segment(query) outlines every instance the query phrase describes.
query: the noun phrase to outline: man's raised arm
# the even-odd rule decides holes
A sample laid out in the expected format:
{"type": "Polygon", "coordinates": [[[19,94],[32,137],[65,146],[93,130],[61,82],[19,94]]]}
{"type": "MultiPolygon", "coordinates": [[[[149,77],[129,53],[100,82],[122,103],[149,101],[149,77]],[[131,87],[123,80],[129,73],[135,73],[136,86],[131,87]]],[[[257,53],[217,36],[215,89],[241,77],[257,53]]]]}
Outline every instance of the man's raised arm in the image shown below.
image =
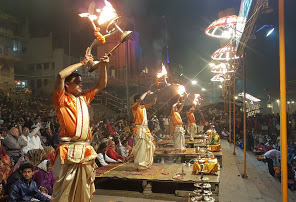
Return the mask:
{"type": "Polygon", "coordinates": [[[100,74],[97,85],[94,88],[94,93],[97,94],[103,90],[107,85],[107,74],[106,65],[109,61],[109,57],[106,55],[101,58],[100,59],[101,63],[100,61],[100,74]]]}
{"type": "Polygon", "coordinates": [[[81,67],[87,64],[89,62],[87,61],[93,60],[93,56],[91,54],[87,54],[89,48],[87,48],[85,56],[83,60],[79,63],[74,64],[67,67],[58,73],[55,85],[54,90],[58,92],[62,91],[63,87],[64,89],[64,84],[65,78],[75,71],[76,70],[81,67]]]}

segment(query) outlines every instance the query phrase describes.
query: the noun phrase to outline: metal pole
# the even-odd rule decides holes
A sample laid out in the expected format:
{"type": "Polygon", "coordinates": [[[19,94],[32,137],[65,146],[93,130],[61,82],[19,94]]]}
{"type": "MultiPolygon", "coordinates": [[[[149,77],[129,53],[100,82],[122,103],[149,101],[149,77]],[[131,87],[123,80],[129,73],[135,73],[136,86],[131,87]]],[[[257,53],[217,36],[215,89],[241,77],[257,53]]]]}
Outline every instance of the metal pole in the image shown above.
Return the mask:
{"type": "Polygon", "coordinates": [[[125,74],[126,78],[126,96],[127,114],[128,118],[130,118],[130,111],[129,92],[128,76],[129,75],[128,72],[128,68],[129,70],[128,65],[129,67],[128,58],[129,60],[128,54],[129,44],[128,42],[130,41],[126,41],[126,76],[125,74]]]}
{"type": "Polygon", "coordinates": [[[281,162],[282,194],[282,200],[283,202],[287,202],[288,200],[288,185],[287,164],[287,119],[286,98],[286,71],[285,50],[285,37],[284,16],[284,0],[279,0],[279,49],[280,71],[280,96],[281,108],[280,112],[281,140],[281,162]]]}
{"type": "Polygon", "coordinates": [[[232,126],[231,119],[232,114],[231,111],[231,93],[232,95],[231,88],[231,81],[229,81],[229,135],[230,133],[229,138],[229,142],[231,145],[231,135],[232,131],[231,130],[232,126]]]}
{"type": "Polygon", "coordinates": [[[236,147],[235,147],[236,145],[235,140],[235,135],[236,135],[235,131],[236,133],[235,128],[236,128],[235,125],[235,115],[236,111],[235,106],[235,94],[236,96],[235,87],[236,84],[235,79],[235,72],[234,70],[233,77],[233,83],[234,81],[233,86],[233,97],[234,95],[233,104],[233,140],[234,146],[233,155],[236,155],[236,150],[235,152],[236,147]]]}
{"type": "Polygon", "coordinates": [[[244,123],[244,172],[242,177],[247,178],[246,167],[246,145],[247,147],[246,142],[246,73],[245,62],[245,58],[243,58],[243,89],[244,93],[243,98],[243,108],[244,108],[243,112],[244,120],[243,119],[244,123]]]}

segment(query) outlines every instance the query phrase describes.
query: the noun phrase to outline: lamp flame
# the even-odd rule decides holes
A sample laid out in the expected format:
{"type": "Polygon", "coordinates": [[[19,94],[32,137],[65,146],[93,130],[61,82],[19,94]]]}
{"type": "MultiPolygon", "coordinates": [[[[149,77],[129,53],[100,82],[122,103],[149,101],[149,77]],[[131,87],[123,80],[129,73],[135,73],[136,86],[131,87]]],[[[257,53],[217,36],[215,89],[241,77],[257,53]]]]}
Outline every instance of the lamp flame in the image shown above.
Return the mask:
{"type": "Polygon", "coordinates": [[[167,71],[163,63],[162,65],[162,71],[158,73],[157,74],[157,78],[166,77],[167,75],[167,71]]]}
{"type": "Polygon", "coordinates": [[[194,99],[193,104],[196,105],[198,104],[199,106],[200,102],[200,94],[194,94],[195,98],[194,99]]]}
{"type": "Polygon", "coordinates": [[[108,21],[109,21],[117,17],[117,15],[116,11],[113,7],[111,3],[106,0],[105,1],[105,7],[100,10],[96,10],[101,13],[99,18],[98,21],[99,25],[101,25],[108,21]]]}
{"type": "Polygon", "coordinates": [[[82,13],[77,15],[81,16],[79,17],[88,17],[89,15],[89,13],[82,13]]]}
{"type": "Polygon", "coordinates": [[[180,96],[183,97],[186,92],[186,90],[184,86],[179,84],[177,84],[178,86],[178,91],[177,91],[180,96]]]}

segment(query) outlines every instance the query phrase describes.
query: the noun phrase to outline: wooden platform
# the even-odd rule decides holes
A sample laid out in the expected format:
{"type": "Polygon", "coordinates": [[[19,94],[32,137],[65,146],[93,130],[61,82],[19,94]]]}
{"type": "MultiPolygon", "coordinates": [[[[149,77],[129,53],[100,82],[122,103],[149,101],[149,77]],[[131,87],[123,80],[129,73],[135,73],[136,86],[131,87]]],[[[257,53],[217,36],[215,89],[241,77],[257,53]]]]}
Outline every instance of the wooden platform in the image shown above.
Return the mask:
{"type": "MultiPolygon", "coordinates": [[[[181,163],[185,163],[185,161],[188,161],[194,158],[198,157],[198,154],[202,155],[204,153],[196,153],[196,150],[193,148],[186,148],[186,151],[184,152],[176,152],[175,150],[171,150],[164,148],[158,148],[155,150],[154,157],[155,162],[160,162],[160,161],[162,157],[168,159],[181,158],[181,163]],[[170,152],[166,152],[166,150],[168,151],[170,152]]],[[[222,150],[219,152],[212,152],[217,159],[220,165],[221,168],[222,166],[222,150]]]]}
{"type": "MultiPolygon", "coordinates": [[[[196,134],[195,136],[194,134],[194,139],[204,139],[204,134],[196,134]]],[[[186,140],[187,139],[190,139],[190,135],[185,135],[186,140]]]]}
{"type": "MultiPolygon", "coordinates": [[[[197,147],[206,147],[206,145],[204,144],[202,139],[195,139],[194,141],[190,141],[189,139],[187,140],[185,140],[185,146],[190,148],[197,147]]],[[[168,139],[170,140],[164,140],[160,142],[158,142],[158,146],[164,148],[170,148],[174,147],[174,143],[173,139],[168,139]]]]}
{"type": "MultiPolygon", "coordinates": [[[[95,182],[96,188],[102,189],[111,189],[135,191],[139,191],[144,194],[161,193],[166,193],[175,194],[176,190],[191,191],[195,190],[194,183],[201,181],[196,177],[200,177],[200,175],[192,175],[192,166],[189,167],[184,164],[164,164],[154,163],[152,167],[146,170],[140,171],[136,169],[133,163],[127,163],[109,171],[99,177],[97,177],[95,182]],[[185,174],[181,179],[173,179],[176,174],[182,172],[182,167],[185,174]]],[[[212,186],[212,190],[215,195],[218,195],[219,187],[220,176],[220,171],[218,171],[218,175],[205,175],[209,178],[209,182],[212,186]]]]}

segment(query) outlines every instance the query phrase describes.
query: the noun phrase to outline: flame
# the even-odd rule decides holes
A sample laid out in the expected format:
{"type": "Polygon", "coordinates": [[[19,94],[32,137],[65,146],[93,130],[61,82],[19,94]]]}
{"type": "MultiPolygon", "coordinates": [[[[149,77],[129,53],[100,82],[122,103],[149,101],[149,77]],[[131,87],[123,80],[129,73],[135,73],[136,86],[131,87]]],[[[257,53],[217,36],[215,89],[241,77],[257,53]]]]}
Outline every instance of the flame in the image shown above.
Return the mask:
{"type": "Polygon", "coordinates": [[[167,71],[163,63],[162,65],[162,71],[158,73],[157,74],[157,78],[160,78],[167,75],[167,71]]]}
{"type": "Polygon", "coordinates": [[[177,90],[178,93],[181,97],[185,94],[186,90],[184,86],[179,84],[177,84],[178,86],[178,92],[177,90]]]}
{"type": "Polygon", "coordinates": [[[81,16],[79,17],[88,17],[89,15],[89,13],[82,13],[77,15],[81,16]]]}
{"type": "Polygon", "coordinates": [[[98,23],[101,25],[108,21],[109,21],[117,17],[116,10],[113,8],[111,3],[110,3],[106,0],[105,1],[105,7],[100,10],[100,14],[101,12],[99,19],[98,18],[98,23]]]}
{"type": "Polygon", "coordinates": [[[200,104],[200,94],[194,94],[195,97],[193,103],[195,105],[200,104]]]}

